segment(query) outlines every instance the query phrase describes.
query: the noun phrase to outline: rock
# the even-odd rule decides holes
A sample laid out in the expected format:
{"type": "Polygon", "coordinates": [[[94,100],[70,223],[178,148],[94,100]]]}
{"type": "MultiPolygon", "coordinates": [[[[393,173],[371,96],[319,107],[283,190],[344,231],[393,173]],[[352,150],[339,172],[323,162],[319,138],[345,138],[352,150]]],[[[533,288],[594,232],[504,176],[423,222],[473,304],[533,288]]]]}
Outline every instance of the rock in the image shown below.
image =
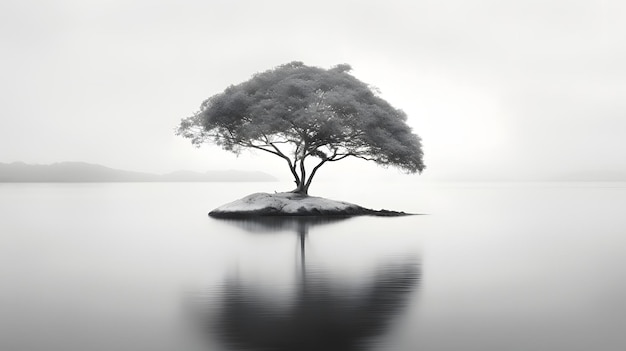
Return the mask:
{"type": "Polygon", "coordinates": [[[410,215],[408,213],[385,210],[378,211],[370,209],[351,203],[304,195],[296,193],[286,192],[273,194],[263,193],[257,193],[249,195],[243,198],[219,207],[210,212],[208,216],[220,218],[241,218],[261,216],[350,216],[365,215],[388,216],[397,216],[410,215]]]}

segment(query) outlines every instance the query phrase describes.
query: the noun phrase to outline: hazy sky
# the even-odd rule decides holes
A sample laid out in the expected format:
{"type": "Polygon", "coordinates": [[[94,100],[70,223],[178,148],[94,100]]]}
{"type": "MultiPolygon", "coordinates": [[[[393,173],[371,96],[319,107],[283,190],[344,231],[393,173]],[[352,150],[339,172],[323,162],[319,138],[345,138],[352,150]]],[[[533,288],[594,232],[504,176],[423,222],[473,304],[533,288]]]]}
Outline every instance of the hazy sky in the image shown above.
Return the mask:
{"type": "MultiPolygon", "coordinates": [[[[383,97],[409,114],[409,123],[423,140],[427,168],[422,178],[505,178],[550,176],[584,170],[626,173],[626,3],[622,0],[570,0],[334,1],[140,0],[4,0],[0,2],[0,106],[0,162],[49,163],[63,161],[86,161],[136,171],[165,172],[176,170],[241,169],[265,170],[289,180],[289,172],[280,160],[259,153],[237,157],[213,147],[196,148],[172,132],[180,119],[196,111],[203,99],[249,78],[252,74],[294,60],[326,68],[341,63],[351,64],[356,77],[379,88],[383,97]]],[[[319,171],[326,176],[366,171],[369,176],[398,173],[358,160],[330,166],[319,171]]]]}

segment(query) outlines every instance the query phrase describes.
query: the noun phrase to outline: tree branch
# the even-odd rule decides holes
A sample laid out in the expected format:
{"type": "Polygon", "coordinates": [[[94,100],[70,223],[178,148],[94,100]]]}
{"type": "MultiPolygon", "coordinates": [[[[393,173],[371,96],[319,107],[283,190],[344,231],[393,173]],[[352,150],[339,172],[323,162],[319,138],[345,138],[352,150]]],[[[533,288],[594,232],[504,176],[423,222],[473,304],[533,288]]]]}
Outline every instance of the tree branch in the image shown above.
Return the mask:
{"type": "Polygon", "coordinates": [[[308,190],[309,187],[315,175],[320,167],[330,159],[324,159],[313,168],[304,188],[308,190]]]}
{"type": "Polygon", "coordinates": [[[376,159],[374,158],[369,157],[352,153],[345,156],[352,156],[356,158],[358,158],[369,161],[376,161],[376,159]]]}
{"type": "Polygon", "coordinates": [[[276,151],[280,156],[286,160],[289,166],[289,168],[291,172],[294,177],[296,184],[300,184],[301,180],[296,171],[296,168],[295,163],[297,159],[294,158],[294,159],[293,163],[290,158],[283,153],[274,143],[270,143],[270,144],[276,151]]]}
{"type": "Polygon", "coordinates": [[[288,160],[288,158],[280,153],[277,152],[269,149],[264,148],[263,146],[268,146],[266,145],[257,145],[250,143],[243,143],[239,145],[246,147],[249,147],[267,152],[275,155],[279,157],[284,158],[288,160]]]}
{"type": "Polygon", "coordinates": [[[338,157],[333,157],[329,159],[327,160],[331,162],[332,162],[341,160],[347,157],[352,156],[351,154],[344,154],[346,155],[342,155],[338,157]]]}
{"type": "Polygon", "coordinates": [[[271,142],[267,145],[256,145],[251,143],[245,143],[241,146],[248,146],[256,149],[265,151],[275,155],[284,159],[287,163],[296,183],[299,184],[301,180],[296,171],[295,161],[293,161],[287,156],[277,147],[271,142]],[[271,146],[274,150],[267,149],[262,146],[271,146]]]}

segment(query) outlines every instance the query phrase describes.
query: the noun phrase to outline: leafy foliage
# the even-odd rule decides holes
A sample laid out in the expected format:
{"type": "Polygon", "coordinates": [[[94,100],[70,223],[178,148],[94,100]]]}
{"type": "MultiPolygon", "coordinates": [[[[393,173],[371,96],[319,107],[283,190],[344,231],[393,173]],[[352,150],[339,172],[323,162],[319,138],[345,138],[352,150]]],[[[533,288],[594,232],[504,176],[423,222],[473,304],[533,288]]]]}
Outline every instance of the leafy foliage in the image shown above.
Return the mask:
{"type": "Polygon", "coordinates": [[[349,74],[350,66],[344,63],[327,70],[321,68],[307,66],[300,62],[292,62],[255,75],[248,81],[228,87],[224,91],[205,100],[197,113],[181,121],[177,133],[198,146],[206,142],[212,142],[227,150],[238,153],[247,148],[262,150],[285,159],[298,186],[297,191],[306,193],[315,173],[323,164],[351,157],[374,161],[380,165],[397,167],[411,173],[420,172],[424,169],[422,148],[420,139],[406,123],[407,115],[376,95],[369,86],[349,74]],[[307,177],[305,162],[309,158],[318,159],[317,163],[307,177]]]}

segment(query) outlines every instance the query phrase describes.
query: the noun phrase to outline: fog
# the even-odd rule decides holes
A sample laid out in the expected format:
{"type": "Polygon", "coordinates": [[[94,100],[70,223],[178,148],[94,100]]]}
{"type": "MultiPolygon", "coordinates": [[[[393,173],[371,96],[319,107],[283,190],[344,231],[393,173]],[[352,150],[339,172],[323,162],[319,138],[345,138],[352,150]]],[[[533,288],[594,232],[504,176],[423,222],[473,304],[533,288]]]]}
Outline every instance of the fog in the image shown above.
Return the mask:
{"type": "MultiPolygon", "coordinates": [[[[253,74],[293,60],[326,68],[343,62],[352,65],[354,76],[378,88],[382,97],[409,114],[409,123],[423,140],[427,168],[422,176],[405,179],[506,180],[564,179],[569,177],[626,178],[626,65],[626,4],[618,0],[531,1],[319,1],[312,3],[281,1],[145,1],[11,0],[0,3],[0,37],[3,53],[0,57],[0,162],[53,163],[63,161],[84,161],[132,171],[165,173],[180,169],[200,171],[224,169],[262,170],[289,180],[288,169],[268,155],[244,154],[238,158],[213,146],[196,149],[173,132],[179,120],[194,113],[204,99],[248,78],[253,74]]],[[[358,160],[337,164],[320,172],[319,179],[341,178],[348,172],[366,173],[368,178],[405,177],[358,160]]]]}

